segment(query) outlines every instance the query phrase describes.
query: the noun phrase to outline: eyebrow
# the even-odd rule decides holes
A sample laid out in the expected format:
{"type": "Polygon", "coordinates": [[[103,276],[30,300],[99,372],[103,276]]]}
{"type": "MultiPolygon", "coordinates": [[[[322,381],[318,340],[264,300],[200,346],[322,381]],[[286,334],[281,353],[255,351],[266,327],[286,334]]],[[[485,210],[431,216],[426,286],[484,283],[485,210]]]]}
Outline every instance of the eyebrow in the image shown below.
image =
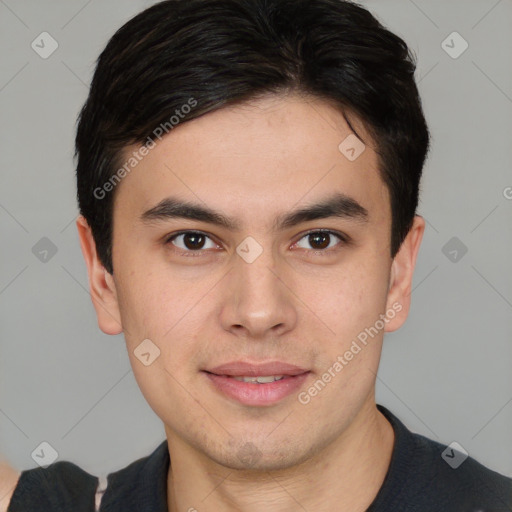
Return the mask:
{"type": "MultiPolygon", "coordinates": [[[[368,210],[351,197],[341,193],[336,193],[320,201],[280,215],[276,218],[273,224],[273,230],[278,231],[293,227],[304,222],[333,217],[351,220],[358,222],[367,222],[369,215],[368,210]]],[[[155,206],[142,213],[140,219],[145,223],[152,223],[177,218],[189,219],[208,223],[234,231],[241,231],[241,225],[238,221],[210,208],[199,204],[181,200],[175,197],[166,197],[155,206]]]]}

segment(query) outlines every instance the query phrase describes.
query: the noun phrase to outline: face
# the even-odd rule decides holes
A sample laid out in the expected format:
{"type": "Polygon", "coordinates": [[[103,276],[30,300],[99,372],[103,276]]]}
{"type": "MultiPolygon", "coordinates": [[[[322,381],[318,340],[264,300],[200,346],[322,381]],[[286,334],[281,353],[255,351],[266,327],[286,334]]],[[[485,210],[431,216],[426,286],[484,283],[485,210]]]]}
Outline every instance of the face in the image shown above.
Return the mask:
{"type": "MultiPolygon", "coordinates": [[[[114,205],[113,256],[114,276],[106,274],[97,259],[90,231],[82,218],[78,224],[91,281],[91,290],[101,329],[113,335],[123,330],[134,375],[146,400],[165,425],[169,443],[183,443],[220,464],[233,468],[275,469],[289,467],[306,460],[344,433],[358,416],[366,414],[374,400],[374,388],[384,332],[397,329],[407,316],[412,272],[424,225],[419,216],[395,260],[390,257],[391,215],[388,190],[379,176],[377,156],[362,126],[353,118],[355,128],[367,144],[361,155],[350,159],[338,147],[352,132],[339,111],[322,100],[292,96],[272,96],[236,107],[220,110],[178,126],[161,140],[118,186],[114,205]],[[248,383],[207,373],[220,365],[241,361],[253,364],[277,362],[298,366],[303,374],[270,384],[248,383]],[[180,201],[197,208],[187,210],[174,208],[180,201]]],[[[286,373],[277,365],[273,371],[260,371],[261,376],[286,373]]],[[[248,370],[238,370],[239,375],[255,375],[248,370]]]]}

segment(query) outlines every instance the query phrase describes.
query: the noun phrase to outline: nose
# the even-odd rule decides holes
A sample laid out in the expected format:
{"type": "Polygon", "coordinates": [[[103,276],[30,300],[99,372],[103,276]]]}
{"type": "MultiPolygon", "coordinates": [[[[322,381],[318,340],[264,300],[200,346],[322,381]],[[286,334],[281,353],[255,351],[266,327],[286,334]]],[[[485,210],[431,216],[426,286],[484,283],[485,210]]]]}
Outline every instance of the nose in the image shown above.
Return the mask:
{"type": "Polygon", "coordinates": [[[238,335],[242,335],[252,339],[266,339],[280,335],[293,329],[297,322],[296,298],[293,293],[293,276],[285,262],[281,262],[278,267],[271,249],[265,249],[254,261],[244,259],[237,254],[234,259],[232,270],[228,273],[224,286],[224,300],[221,312],[221,322],[224,329],[238,335]]]}

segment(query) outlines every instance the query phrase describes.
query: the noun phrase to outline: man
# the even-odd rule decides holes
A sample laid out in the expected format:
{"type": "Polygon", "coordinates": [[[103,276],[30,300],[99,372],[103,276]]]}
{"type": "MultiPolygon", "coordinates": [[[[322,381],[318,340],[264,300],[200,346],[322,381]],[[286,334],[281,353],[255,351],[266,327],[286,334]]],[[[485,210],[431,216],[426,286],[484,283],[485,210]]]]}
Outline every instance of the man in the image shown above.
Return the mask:
{"type": "Polygon", "coordinates": [[[92,510],[94,497],[99,510],[182,511],[433,511],[512,511],[512,481],[467,457],[455,470],[441,456],[445,446],[408,431],[390,411],[375,403],[375,384],[384,333],[399,329],[408,315],[413,271],[426,222],[416,214],[420,177],[429,146],[429,135],[414,79],[415,65],[405,43],[358,5],[340,0],[172,0],[154,5],[127,23],[113,36],[99,59],[88,99],[81,113],[76,137],[78,197],[81,215],[77,224],[99,326],[107,334],[124,334],[134,375],[146,400],[165,425],[166,439],[152,454],[109,476],[106,491],[95,478],[67,461],[21,473],[8,510],[92,510]]]}

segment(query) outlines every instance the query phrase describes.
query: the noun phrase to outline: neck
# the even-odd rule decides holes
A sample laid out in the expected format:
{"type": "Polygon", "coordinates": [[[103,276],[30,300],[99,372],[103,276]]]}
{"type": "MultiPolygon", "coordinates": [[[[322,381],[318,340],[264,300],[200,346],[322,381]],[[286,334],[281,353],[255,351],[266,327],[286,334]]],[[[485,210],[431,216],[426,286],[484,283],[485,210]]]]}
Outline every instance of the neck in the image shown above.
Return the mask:
{"type": "Polygon", "coordinates": [[[349,510],[353,512],[364,512],[373,501],[383,483],[390,463],[394,440],[394,433],[391,425],[377,408],[373,395],[353,419],[347,429],[332,443],[301,464],[283,469],[270,471],[238,470],[222,466],[203,454],[199,454],[195,449],[167,430],[168,444],[171,462],[168,475],[168,512],[196,511],[205,512],[258,512],[264,509],[269,512],[291,512],[299,509],[316,511],[349,510]]]}

